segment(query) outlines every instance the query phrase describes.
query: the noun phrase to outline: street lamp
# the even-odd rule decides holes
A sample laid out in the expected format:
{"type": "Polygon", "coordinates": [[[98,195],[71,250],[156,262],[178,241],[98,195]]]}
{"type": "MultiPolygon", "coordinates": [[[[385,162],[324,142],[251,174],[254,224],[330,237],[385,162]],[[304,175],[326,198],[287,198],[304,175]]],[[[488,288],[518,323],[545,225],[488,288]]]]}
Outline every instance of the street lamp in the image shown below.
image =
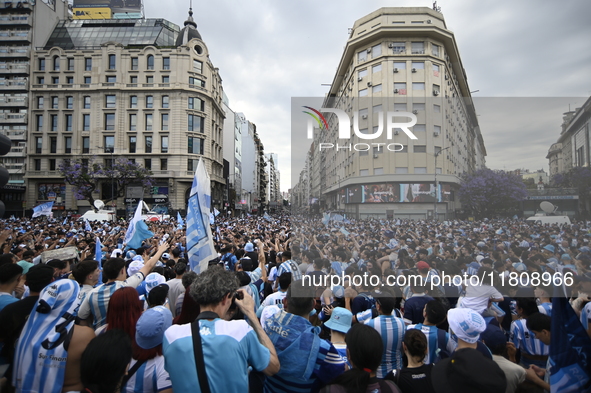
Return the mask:
{"type": "Polygon", "coordinates": [[[435,166],[434,170],[435,174],[434,173],[435,185],[435,191],[434,212],[434,220],[438,220],[437,206],[439,194],[438,184],[437,177],[437,159],[438,155],[442,153],[445,150],[449,149],[452,146],[448,146],[448,147],[439,150],[439,151],[435,152],[435,166]]]}

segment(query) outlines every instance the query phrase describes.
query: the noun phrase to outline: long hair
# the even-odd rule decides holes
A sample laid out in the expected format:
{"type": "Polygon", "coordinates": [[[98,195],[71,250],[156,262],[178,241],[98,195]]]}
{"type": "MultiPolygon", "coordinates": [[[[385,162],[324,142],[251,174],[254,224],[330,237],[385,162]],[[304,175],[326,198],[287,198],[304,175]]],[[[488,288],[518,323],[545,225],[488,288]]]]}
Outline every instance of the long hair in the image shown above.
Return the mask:
{"type": "Polygon", "coordinates": [[[122,287],[114,292],[109,301],[107,312],[107,317],[106,321],[108,325],[106,330],[120,329],[127,333],[132,342],[133,354],[133,359],[138,359],[142,350],[135,342],[136,326],[137,322],[143,311],[143,306],[139,298],[138,292],[133,287],[122,287]]]}
{"type": "Polygon", "coordinates": [[[403,341],[410,355],[414,357],[418,357],[420,361],[424,360],[427,353],[428,348],[427,339],[425,335],[421,330],[415,329],[410,329],[406,331],[403,341]]]}
{"type": "Polygon", "coordinates": [[[345,341],[350,357],[349,359],[354,367],[333,380],[331,384],[336,384],[344,386],[347,393],[365,393],[370,380],[370,373],[366,370],[376,371],[382,361],[383,343],[380,334],[373,328],[369,326],[361,324],[354,324],[345,336],[345,341]]]}
{"type": "Polygon", "coordinates": [[[186,290],[180,314],[175,317],[172,324],[176,324],[180,325],[183,324],[192,323],[196,319],[200,312],[200,306],[193,298],[190,294],[190,285],[186,290]]]}

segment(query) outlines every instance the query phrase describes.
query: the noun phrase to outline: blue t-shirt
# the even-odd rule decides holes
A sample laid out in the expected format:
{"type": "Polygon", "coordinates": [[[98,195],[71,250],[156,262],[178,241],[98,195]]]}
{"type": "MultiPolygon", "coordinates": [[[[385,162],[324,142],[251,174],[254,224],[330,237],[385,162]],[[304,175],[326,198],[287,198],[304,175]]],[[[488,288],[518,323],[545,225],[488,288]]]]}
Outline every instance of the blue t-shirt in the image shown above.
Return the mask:
{"type": "Polygon", "coordinates": [[[6,306],[19,300],[19,299],[16,298],[8,294],[0,294],[0,311],[6,306]]]}
{"type": "Polygon", "coordinates": [[[424,306],[430,301],[435,299],[429,296],[417,296],[415,295],[406,300],[404,306],[404,319],[406,323],[411,324],[416,324],[424,322],[423,312],[424,306]]]}
{"type": "MultiPolygon", "coordinates": [[[[199,320],[205,365],[211,392],[242,393],[248,391],[248,366],[252,366],[256,371],[261,371],[268,367],[270,360],[270,351],[260,343],[254,330],[244,320],[226,321],[218,318],[212,321],[204,320],[199,320]]],[[[191,324],[171,326],[165,333],[163,343],[163,353],[165,360],[165,368],[171,378],[173,390],[177,392],[200,392],[194,356],[191,324]]]]}

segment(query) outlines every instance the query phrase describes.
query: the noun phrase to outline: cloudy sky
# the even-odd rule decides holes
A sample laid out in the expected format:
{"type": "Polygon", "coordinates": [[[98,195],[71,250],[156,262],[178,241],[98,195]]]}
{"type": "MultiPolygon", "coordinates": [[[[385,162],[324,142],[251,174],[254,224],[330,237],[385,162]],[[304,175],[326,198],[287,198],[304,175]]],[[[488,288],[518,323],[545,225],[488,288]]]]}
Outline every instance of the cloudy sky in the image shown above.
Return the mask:
{"type": "MultiPolygon", "coordinates": [[[[473,94],[487,151],[487,166],[494,169],[548,169],[547,150],[559,135],[562,113],[582,105],[591,94],[591,25],[589,21],[591,2],[587,0],[573,0],[562,3],[550,0],[498,0],[485,2],[472,0],[441,0],[437,3],[442,9],[448,29],[454,32],[471,91],[480,90],[473,94]]],[[[266,152],[278,152],[282,192],[290,188],[290,107],[291,97],[322,97],[329,89],[324,84],[331,83],[348,37],[348,30],[356,20],[384,6],[432,6],[432,1],[331,0],[325,1],[235,0],[195,1],[193,5],[194,17],[214,65],[219,69],[232,110],[244,113],[248,119],[256,124],[266,152]]],[[[187,15],[190,0],[144,0],[146,18],[166,18],[182,27],[187,15]]]]}

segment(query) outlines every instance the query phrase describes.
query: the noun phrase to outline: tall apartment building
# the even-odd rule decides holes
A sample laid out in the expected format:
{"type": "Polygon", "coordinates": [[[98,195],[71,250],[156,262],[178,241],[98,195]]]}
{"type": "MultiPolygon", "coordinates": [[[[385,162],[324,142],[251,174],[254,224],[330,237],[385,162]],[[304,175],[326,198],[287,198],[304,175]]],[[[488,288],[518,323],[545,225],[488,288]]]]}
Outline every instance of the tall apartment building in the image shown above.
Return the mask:
{"type": "Polygon", "coordinates": [[[340,109],[351,121],[350,139],[339,137],[339,119],[335,114],[325,113],[329,128],[315,133],[312,158],[308,163],[310,196],[298,198],[302,201],[318,198],[319,208],[344,210],[351,216],[362,218],[370,217],[423,219],[432,217],[437,209],[438,219],[454,217],[461,207],[455,195],[462,173],[475,171],[484,165],[486,152],[454,34],[448,29],[441,13],[428,8],[398,7],[380,9],[358,20],[354,24],[323,107],[340,109]],[[407,123],[413,119],[402,111],[415,116],[416,124],[408,129],[418,139],[413,139],[399,127],[391,129],[388,122],[407,123]],[[440,187],[435,187],[435,176],[440,187]]]}
{"type": "Polygon", "coordinates": [[[242,123],[241,119],[244,118],[243,114],[234,112],[229,106],[227,99],[223,100],[223,108],[226,115],[223,128],[223,153],[224,159],[228,161],[229,165],[228,200],[230,210],[243,210],[244,206],[242,196],[242,123]]]}
{"type": "Polygon", "coordinates": [[[28,112],[29,102],[28,95],[31,59],[34,48],[43,45],[59,19],[65,19],[68,14],[68,3],[60,0],[54,1],[24,1],[8,0],[2,2],[0,6],[0,131],[11,139],[12,145],[11,152],[0,158],[0,164],[8,170],[10,177],[7,185],[0,189],[0,200],[4,201],[7,215],[16,214],[22,214],[24,208],[23,203],[25,199],[25,183],[27,132],[29,120],[28,112]]]}
{"type": "Polygon", "coordinates": [[[266,193],[269,206],[269,209],[274,210],[282,206],[282,196],[280,190],[280,175],[278,167],[278,155],[275,153],[269,153],[264,155],[266,165],[265,168],[265,172],[268,180],[268,184],[266,189],[266,193]]]}
{"type": "MultiPolygon", "coordinates": [[[[125,193],[128,198],[118,198],[118,209],[131,208],[139,199],[181,210],[185,209],[198,159],[203,157],[212,182],[212,205],[221,210],[225,186],[223,176],[222,131],[224,116],[222,105],[222,85],[219,73],[210,60],[208,50],[197,29],[190,11],[182,31],[177,25],[162,19],[106,20],[76,20],[59,22],[43,49],[36,52],[31,65],[31,85],[29,138],[27,203],[32,206],[52,198],[61,197],[62,202],[58,209],[89,210],[88,202],[75,199],[70,185],[65,184],[57,169],[62,159],[94,159],[108,166],[119,156],[131,159],[151,170],[156,181],[157,194],[150,193],[139,184],[129,186],[125,193]]],[[[95,199],[110,198],[112,184],[105,178],[95,199]]]]}

